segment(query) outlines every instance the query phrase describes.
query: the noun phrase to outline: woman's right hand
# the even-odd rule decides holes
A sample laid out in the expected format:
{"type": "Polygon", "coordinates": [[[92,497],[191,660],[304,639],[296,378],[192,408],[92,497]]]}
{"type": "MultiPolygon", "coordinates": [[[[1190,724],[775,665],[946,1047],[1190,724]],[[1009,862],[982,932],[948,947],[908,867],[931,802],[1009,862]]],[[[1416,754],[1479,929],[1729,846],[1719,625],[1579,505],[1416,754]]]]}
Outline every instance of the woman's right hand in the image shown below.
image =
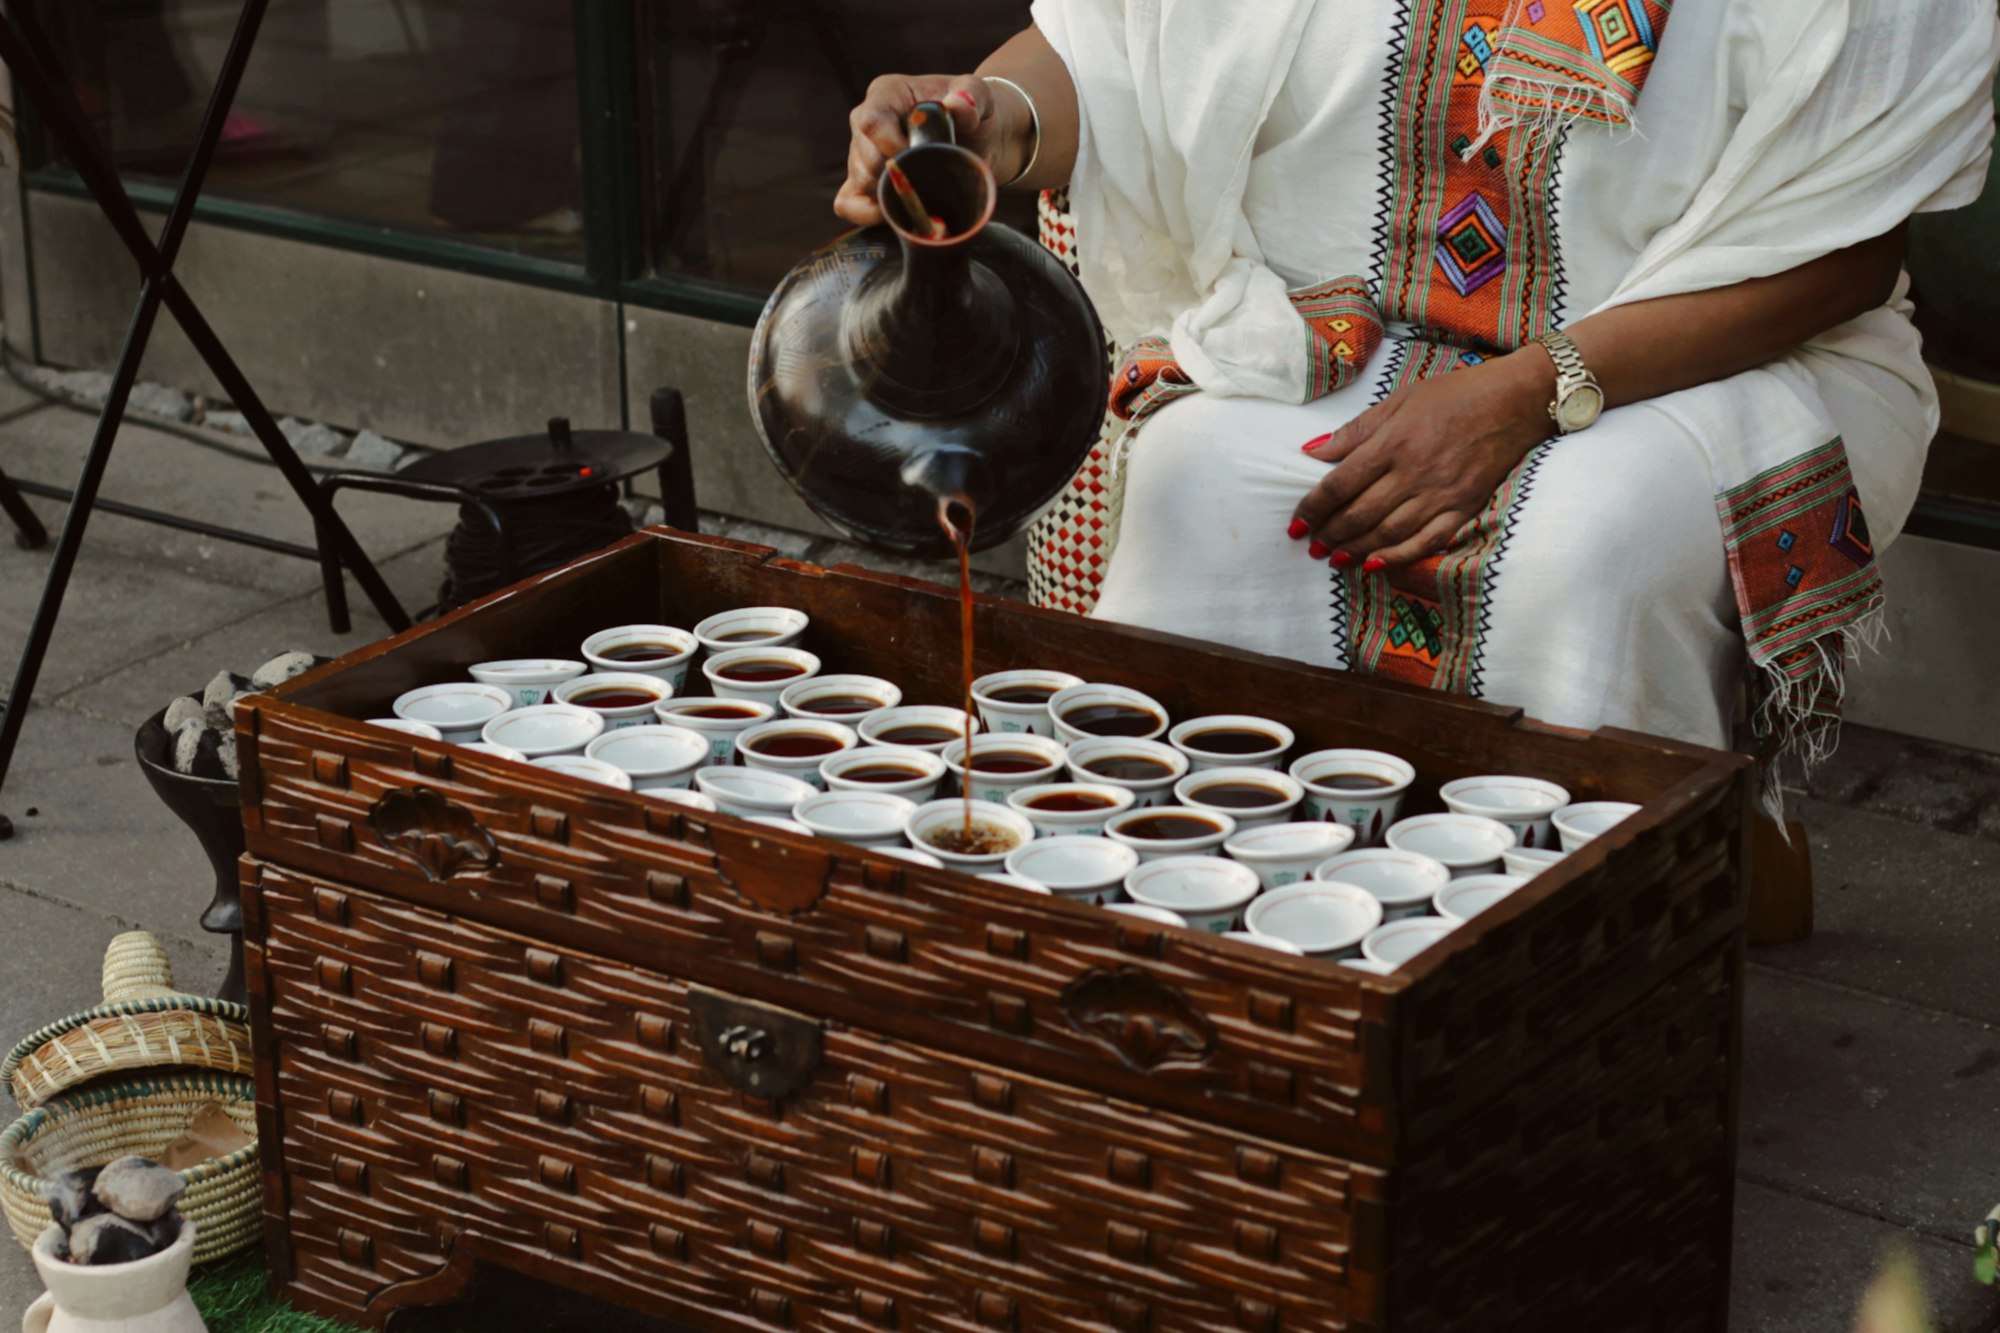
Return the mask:
{"type": "Polygon", "coordinates": [[[884,221],[877,200],[877,186],[886,163],[909,146],[904,121],[920,102],[939,101],[952,115],[959,144],[993,162],[1004,145],[1005,131],[990,84],[975,74],[960,75],[885,75],[872,81],[864,101],[850,113],[851,138],[847,179],[836,196],[833,210],[843,219],[863,227],[884,221]]]}

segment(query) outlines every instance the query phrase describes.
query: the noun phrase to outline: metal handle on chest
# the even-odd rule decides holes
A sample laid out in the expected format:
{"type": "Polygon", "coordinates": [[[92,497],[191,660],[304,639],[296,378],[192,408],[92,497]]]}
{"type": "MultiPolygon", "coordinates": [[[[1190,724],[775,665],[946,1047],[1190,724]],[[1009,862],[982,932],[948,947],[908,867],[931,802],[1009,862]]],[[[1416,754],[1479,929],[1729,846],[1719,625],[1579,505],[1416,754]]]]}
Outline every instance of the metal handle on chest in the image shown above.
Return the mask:
{"type": "Polygon", "coordinates": [[[810,1082],[822,1059],[822,1036],[819,1021],[775,1007],[699,989],[689,991],[688,1006],[695,1038],[709,1066],[729,1085],[751,1095],[774,1100],[792,1096],[810,1082]]]}

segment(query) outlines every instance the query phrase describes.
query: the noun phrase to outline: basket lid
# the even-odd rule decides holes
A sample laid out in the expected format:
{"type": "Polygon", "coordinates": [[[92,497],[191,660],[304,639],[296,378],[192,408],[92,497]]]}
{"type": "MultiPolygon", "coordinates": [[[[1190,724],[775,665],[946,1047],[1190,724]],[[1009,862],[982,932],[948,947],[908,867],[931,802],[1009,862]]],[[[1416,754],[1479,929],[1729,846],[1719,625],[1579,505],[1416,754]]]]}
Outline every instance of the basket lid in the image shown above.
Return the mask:
{"type": "MultiPolygon", "coordinates": [[[[148,931],[132,931],[115,936],[107,947],[102,972],[103,1003],[39,1028],[18,1041],[0,1063],[0,1082],[13,1083],[22,1063],[50,1044],[101,1019],[185,1011],[240,1026],[247,1025],[249,1013],[246,1005],[179,992],[174,987],[171,965],[159,940],[148,931]]],[[[118,1068],[201,1065],[201,1053],[169,1042],[154,1050],[143,1049],[128,1053],[116,1063],[118,1068]]],[[[58,1086],[68,1086],[108,1070],[79,1070],[74,1078],[55,1077],[58,1086]]],[[[242,1039],[247,1046],[247,1026],[242,1039]]]]}

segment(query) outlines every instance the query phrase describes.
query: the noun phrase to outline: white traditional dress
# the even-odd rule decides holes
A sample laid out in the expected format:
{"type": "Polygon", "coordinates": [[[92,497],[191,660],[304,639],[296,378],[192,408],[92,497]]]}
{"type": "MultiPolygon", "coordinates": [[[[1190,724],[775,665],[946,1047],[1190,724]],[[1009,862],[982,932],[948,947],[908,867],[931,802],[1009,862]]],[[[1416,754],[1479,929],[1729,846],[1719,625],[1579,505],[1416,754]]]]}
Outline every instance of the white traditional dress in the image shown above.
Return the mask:
{"type": "Polygon", "coordinates": [[[1113,405],[1138,424],[1113,434],[1034,538],[1037,600],[1115,620],[1496,700],[1558,724],[1625,727],[1723,745],[1746,658],[1757,665],[1767,731],[1821,745],[1839,683],[1844,646],[1878,622],[1882,593],[1873,558],[1911,510],[1937,408],[1903,296],[1753,373],[1606,413],[1595,427],[1535,449],[1445,553],[1385,576],[1334,570],[1285,534],[1294,505],[1326,472],[1299,449],[1401,386],[1475,362],[1606,307],[1770,275],[1891,230],[1914,213],[1968,204],[1981,191],[1992,137],[1991,87],[2000,29],[1987,0],[1150,0],[1035,0],[1034,20],[1068,65],[1079,92],[1083,138],[1069,192],[1082,280],[1124,354],[1113,405]]]}

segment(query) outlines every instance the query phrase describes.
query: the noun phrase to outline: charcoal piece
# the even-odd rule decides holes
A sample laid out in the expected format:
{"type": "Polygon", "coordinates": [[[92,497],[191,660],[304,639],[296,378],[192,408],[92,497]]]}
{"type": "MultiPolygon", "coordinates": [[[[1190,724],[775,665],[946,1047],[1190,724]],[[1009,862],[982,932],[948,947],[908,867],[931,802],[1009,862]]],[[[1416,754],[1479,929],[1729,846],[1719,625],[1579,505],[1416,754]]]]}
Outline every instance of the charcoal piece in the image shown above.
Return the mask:
{"type": "Polygon", "coordinates": [[[91,1190],[102,1168],[89,1167],[79,1170],[61,1173],[48,1183],[45,1194],[52,1220],[66,1233],[85,1218],[103,1211],[103,1207],[91,1190]]]}
{"type": "Polygon", "coordinates": [[[186,721],[172,735],[172,760],[174,768],[181,773],[193,773],[199,754],[201,741],[204,735],[214,735],[200,719],[186,721]]]}
{"type": "Polygon", "coordinates": [[[217,673],[204,690],[203,701],[205,720],[208,726],[218,731],[231,729],[232,724],[229,708],[234,699],[250,688],[249,679],[224,670],[217,673]]]}
{"type": "Polygon", "coordinates": [[[258,667],[251,677],[252,687],[256,689],[269,689],[305,673],[316,665],[316,659],[313,654],[299,651],[293,651],[277,655],[258,667]]]}
{"type": "Polygon", "coordinates": [[[92,1266],[130,1262],[150,1257],[166,1247],[157,1243],[150,1227],[108,1212],[95,1215],[80,1222],[69,1236],[69,1248],[74,1262],[92,1266]]]}
{"type": "Polygon", "coordinates": [[[218,745],[217,758],[221,767],[223,776],[232,781],[238,780],[240,773],[237,740],[235,732],[221,734],[218,745]]]}
{"type": "Polygon", "coordinates": [[[186,1188],[186,1180],[179,1174],[146,1157],[128,1154],[106,1165],[98,1176],[93,1191],[99,1202],[112,1211],[133,1222],[151,1222],[161,1217],[176,1205],[186,1188]]]}
{"type": "Polygon", "coordinates": [[[232,776],[223,763],[221,751],[225,739],[233,740],[233,734],[213,730],[205,727],[192,728],[177,739],[176,768],[193,776],[216,780],[227,780],[232,776]]]}
{"type": "Polygon", "coordinates": [[[163,726],[170,735],[176,733],[190,720],[200,724],[204,719],[204,709],[200,699],[193,696],[180,696],[168,705],[163,718],[163,726]]]}
{"type": "Polygon", "coordinates": [[[161,1217],[149,1223],[140,1224],[158,1250],[163,1250],[171,1246],[178,1238],[184,1223],[184,1218],[177,1208],[170,1208],[161,1217]]]}

